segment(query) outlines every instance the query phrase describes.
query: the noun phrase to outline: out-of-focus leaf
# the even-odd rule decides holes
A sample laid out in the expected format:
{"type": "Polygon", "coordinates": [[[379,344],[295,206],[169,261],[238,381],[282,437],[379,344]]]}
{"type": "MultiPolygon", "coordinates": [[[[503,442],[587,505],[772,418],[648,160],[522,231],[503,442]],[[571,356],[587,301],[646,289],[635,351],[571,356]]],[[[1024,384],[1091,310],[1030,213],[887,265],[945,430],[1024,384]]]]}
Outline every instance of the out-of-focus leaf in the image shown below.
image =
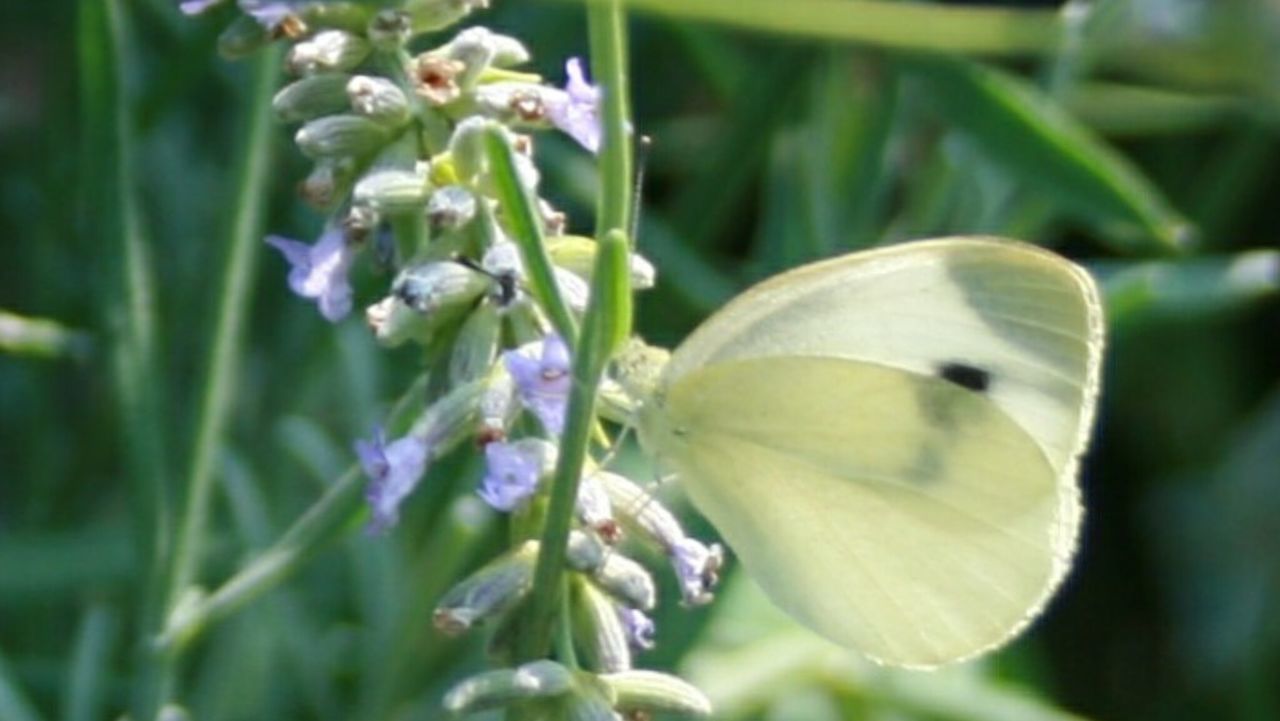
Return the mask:
{"type": "Polygon", "coordinates": [[[1109,320],[1115,326],[1154,316],[1193,318],[1234,308],[1276,293],[1280,288],[1280,250],[1258,250],[1227,257],[1201,258],[1178,261],[1152,261],[1148,262],[1099,264],[1092,267],[1102,279],[1109,320]]]}
{"type": "Polygon", "coordinates": [[[94,585],[123,581],[136,572],[136,561],[128,538],[119,534],[118,529],[94,527],[67,534],[6,534],[0,546],[0,569],[21,569],[21,572],[0,572],[0,598],[7,602],[17,598],[54,595],[94,585]]]}
{"type": "Polygon", "coordinates": [[[1188,133],[1218,126],[1240,115],[1246,107],[1242,99],[1220,94],[1195,94],[1127,84],[1106,82],[1090,82],[1078,86],[1065,97],[1066,108],[1084,123],[1100,133],[1113,136],[1144,136],[1188,133]]]}
{"type": "Polygon", "coordinates": [[[18,685],[4,657],[0,655],[0,717],[8,721],[42,721],[40,717],[23,690],[18,685]]]}
{"type": "Polygon", "coordinates": [[[1280,557],[1275,552],[1275,539],[1280,538],[1280,466],[1275,449],[1280,448],[1280,392],[1273,392],[1252,421],[1243,427],[1217,467],[1198,474],[1190,474],[1151,498],[1146,513],[1162,566],[1163,580],[1179,622],[1174,625],[1184,671],[1199,679],[1223,679],[1248,674],[1250,669],[1274,660],[1275,645],[1280,636],[1274,610],[1280,598],[1280,557]]]}
{"type": "Polygon", "coordinates": [[[831,39],[894,48],[992,55],[1023,55],[1048,53],[1058,49],[1061,28],[1058,14],[1051,10],[944,6],[936,4],[892,2],[881,0],[669,0],[623,0],[631,9],[686,19],[715,22],[759,31],[831,39]]]}
{"type": "Polygon", "coordinates": [[[65,692],[63,696],[65,704],[63,718],[67,721],[94,721],[108,716],[104,707],[105,683],[111,668],[111,656],[118,630],[119,620],[116,611],[102,603],[96,603],[88,608],[79,627],[71,660],[65,692]]]}
{"type": "Polygon", "coordinates": [[[882,667],[826,641],[799,626],[770,604],[746,574],[739,574],[720,593],[718,613],[709,632],[709,642],[693,652],[686,661],[683,675],[710,696],[718,719],[752,718],[795,689],[824,688],[832,698],[859,697],[871,708],[907,713],[908,717],[952,719],[958,721],[1078,721],[1079,717],[1062,711],[1024,691],[1004,687],[978,673],[979,665],[961,664],[926,673],[882,667]]]}
{"type": "Polygon", "coordinates": [[[81,332],[69,329],[56,321],[47,319],[24,317],[0,309],[0,352],[50,358],[66,356],[82,357],[87,353],[89,346],[88,336],[81,332]]]}
{"type": "Polygon", "coordinates": [[[1024,81],[1000,70],[957,61],[917,59],[907,63],[945,120],[973,137],[989,156],[1006,166],[1021,181],[1042,191],[1083,220],[1101,226],[1106,241],[1120,250],[1128,252],[1169,252],[1189,244],[1191,228],[1141,172],[1048,98],[1024,81]]]}

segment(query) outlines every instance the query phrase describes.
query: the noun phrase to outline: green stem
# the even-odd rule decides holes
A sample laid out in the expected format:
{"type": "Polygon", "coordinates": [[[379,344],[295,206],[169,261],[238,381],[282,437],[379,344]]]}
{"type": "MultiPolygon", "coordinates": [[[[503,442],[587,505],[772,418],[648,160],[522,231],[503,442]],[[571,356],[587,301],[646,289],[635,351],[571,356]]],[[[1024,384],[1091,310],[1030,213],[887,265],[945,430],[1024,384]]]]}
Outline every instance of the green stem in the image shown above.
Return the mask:
{"type": "Polygon", "coordinates": [[[577,334],[575,321],[568,306],[561,296],[552,265],[545,246],[542,223],[536,213],[534,201],[529,190],[520,182],[515,164],[514,151],[502,128],[496,126],[486,129],[484,136],[485,148],[502,210],[520,252],[530,291],[540,306],[548,315],[555,329],[571,347],[577,334]]]}
{"type": "MultiPolygon", "coordinates": [[[[213,591],[171,616],[156,644],[160,652],[173,652],[183,647],[211,624],[229,616],[284,581],[325,545],[340,538],[364,512],[363,500],[364,480],[359,468],[351,467],[333,483],[322,497],[294,522],[275,544],[258,555],[243,568],[213,591]]],[[[399,400],[390,413],[388,427],[398,427],[408,411],[416,408],[426,386],[425,379],[420,379],[399,400]]]]}
{"type": "MultiPolygon", "coordinates": [[[[220,301],[189,470],[183,508],[164,582],[162,614],[172,615],[197,575],[205,538],[214,473],[214,461],[223,440],[234,393],[234,385],[256,260],[271,150],[270,106],[279,68],[279,53],[266,51],[256,64],[256,75],[249,103],[248,126],[240,168],[236,176],[236,195],[229,251],[220,292],[220,301]]],[[[173,694],[179,654],[172,648],[156,647],[146,654],[140,692],[135,707],[136,719],[150,721],[173,694]]],[[[163,633],[168,620],[162,620],[155,632],[163,633]]]]}
{"type": "Polygon", "coordinates": [[[627,104],[625,23],[619,2],[588,7],[588,22],[591,35],[592,66],[603,89],[601,168],[602,195],[597,219],[599,246],[592,278],[591,301],[584,318],[582,336],[574,346],[571,389],[557,465],[551,483],[549,504],[542,533],[528,615],[518,642],[517,657],[526,662],[548,654],[564,588],[565,552],[592,430],[595,426],[597,393],[606,364],[631,329],[629,250],[625,232],[628,227],[631,177],[627,104]]]}
{"type": "Polygon", "coordinates": [[[624,13],[616,0],[607,4],[592,5],[588,9],[588,28],[590,40],[592,73],[602,87],[601,114],[603,137],[599,153],[601,185],[597,211],[597,237],[601,238],[612,230],[628,231],[631,227],[632,177],[632,147],[629,117],[629,92],[624,13]]]}

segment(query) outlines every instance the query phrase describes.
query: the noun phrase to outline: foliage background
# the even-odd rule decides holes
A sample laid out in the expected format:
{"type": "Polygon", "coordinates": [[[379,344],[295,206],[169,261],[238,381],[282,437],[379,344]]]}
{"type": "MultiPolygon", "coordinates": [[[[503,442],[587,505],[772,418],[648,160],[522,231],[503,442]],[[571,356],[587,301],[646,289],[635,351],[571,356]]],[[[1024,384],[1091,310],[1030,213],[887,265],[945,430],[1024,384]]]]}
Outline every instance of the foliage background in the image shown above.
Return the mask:
{"type": "MultiPolygon", "coordinates": [[[[640,331],[668,345],[748,282],[806,260],[890,240],[984,231],[1034,239],[1085,261],[1107,281],[1111,334],[1100,426],[1083,477],[1089,515],[1077,571],[1028,636],[983,664],[934,677],[884,672],[829,656],[767,620],[732,578],[723,603],[692,613],[667,603],[651,665],[683,667],[722,699],[727,718],[1060,718],[1280,718],[1280,415],[1275,188],[1279,187],[1280,9],[1274,2],[1135,0],[1097,3],[1094,22],[1060,46],[997,54],[990,62],[1039,89],[1043,111],[1017,121],[1006,100],[954,81],[955,67],[871,42],[705,24],[686,17],[637,16],[631,28],[636,127],[653,138],[639,244],[659,266],[662,283],[640,301],[640,331]],[[1135,174],[1105,164],[1073,186],[1065,170],[1106,143],[1135,174]],[[1045,124],[1059,112],[1093,133],[1042,145],[1045,124]],[[1175,256],[1164,242],[1184,220],[1198,240],[1194,251],[1175,256]],[[1111,183],[1130,204],[1097,190],[1111,183]]],[[[217,19],[185,20],[164,0],[123,1],[123,63],[114,70],[103,26],[84,21],[96,0],[0,4],[0,310],[58,323],[48,343],[4,341],[0,358],[0,719],[114,718],[127,703],[145,563],[137,520],[146,503],[125,457],[142,428],[168,475],[187,468],[236,202],[252,65],[216,56],[217,19]],[[154,273],[155,366],[145,382],[156,404],[142,416],[122,403],[116,361],[131,322],[122,249],[130,239],[148,250],[154,273]],[[126,100],[117,116],[109,99],[117,79],[126,100]],[[121,117],[131,145],[113,133],[121,117]]],[[[184,697],[195,719],[428,719],[447,683],[483,663],[476,639],[445,643],[428,629],[430,602],[460,570],[489,556],[501,537],[497,525],[442,500],[475,475],[461,457],[429,484],[391,541],[348,534],[284,587],[206,635],[186,665],[184,697]]],[[[351,461],[350,443],[380,420],[394,391],[417,369],[412,352],[380,352],[356,319],[332,328],[285,290],[280,259],[261,251],[248,268],[252,303],[226,442],[217,458],[213,540],[201,579],[213,584],[278,535],[351,461]]],[[[582,10],[571,3],[502,2],[476,19],[526,40],[540,72],[558,80],[563,57],[586,54],[582,10]]],[[[307,168],[281,128],[273,129],[264,229],[307,237],[320,223],[292,194],[307,168]]],[[[539,145],[549,188],[581,230],[589,228],[594,171],[588,156],[549,134],[539,145]]],[[[928,51],[937,23],[901,30],[928,51]]],[[[716,5],[646,0],[649,6],[716,5]]],[[[386,281],[366,271],[366,289],[386,281]]]]}

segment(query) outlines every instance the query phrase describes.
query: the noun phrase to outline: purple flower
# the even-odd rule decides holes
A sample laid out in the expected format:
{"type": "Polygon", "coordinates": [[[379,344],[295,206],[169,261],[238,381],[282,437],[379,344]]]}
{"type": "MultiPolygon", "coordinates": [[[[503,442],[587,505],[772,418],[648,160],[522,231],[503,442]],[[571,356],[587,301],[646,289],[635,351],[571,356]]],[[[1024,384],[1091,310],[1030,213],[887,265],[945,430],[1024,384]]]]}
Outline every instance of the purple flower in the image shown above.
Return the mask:
{"type": "Polygon", "coordinates": [[[518,349],[503,353],[504,364],[515,382],[522,404],[536,416],[549,433],[558,436],[563,430],[568,395],[571,383],[569,350],[558,334],[548,334],[544,340],[524,345],[518,349]]]}
{"type": "Polygon", "coordinates": [[[648,650],[654,648],[654,636],[656,629],[654,621],[643,612],[637,609],[622,607],[618,611],[621,622],[632,645],[637,648],[648,650]]]}
{"type": "Polygon", "coordinates": [[[315,299],[322,315],[331,322],[339,321],[350,312],[352,303],[352,289],[348,280],[348,273],[355,256],[355,249],[346,240],[341,227],[329,226],[313,246],[309,246],[302,242],[278,236],[268,236],[265,240],[268,244],[280,250],[291,266],[288,278],[289,285],[294,293],[304,298],[315,299]]]}
{"type": "Polygon", "coordinates": [[[566,64],[567,83],[563,91],[548,93],[546,98],[547,116],[555,126],[593,153],[598,152],[601,140],[601,126],[599,114],[600,94],[599,88],[587,82],[579,58],[571,58],[566,64]]]}
{"type": "MultiPolygon", "coordinates": [[[[296,12],[297,6],[303,4],[300,0],[285,1],[252,0],[238,0],[238,4],[241,10],[252,17],[260,24],[270,30],[274,29],[278,26],[290,15],[296,12]]],[[[202,13],[214,5],[220,4],[224,0],[184,0],[178,4],[184,14],[193,15],[202,13]]]]}
{"type": "Polygon", "coordinates": [[[395,525],[398,519],[398,506],[411,493],[425,472],[429,447],[425,440],[411,434],[386,444],[383,431],[379,428],[371,441],[357,441],[356,450],[363,468],[370,479],[366,492],[366,499],[372,509],[372,516],[368,528],[371,533],[381,532],[395,525]]]}
{"type": "Polygon", "coordinates": [[[713,544],[709,547],[690,537],[685,537],[670,547],[669,552],[680,584],[683,601],[690,605],[702,605],[712,600],[711,588],[717,583],[719,572],[723,564],[723,550],[719,544],[713,544]]]}
{"type": "Polygon", "coordinates": [[[536,491],[539,480],[551,465],[548,461],[552,447],[541,439],[523,439],[514,443],[492,442],[485,447],[486,469],[478,494],[494,509],[505,512],[512,511],[536,491]]]}

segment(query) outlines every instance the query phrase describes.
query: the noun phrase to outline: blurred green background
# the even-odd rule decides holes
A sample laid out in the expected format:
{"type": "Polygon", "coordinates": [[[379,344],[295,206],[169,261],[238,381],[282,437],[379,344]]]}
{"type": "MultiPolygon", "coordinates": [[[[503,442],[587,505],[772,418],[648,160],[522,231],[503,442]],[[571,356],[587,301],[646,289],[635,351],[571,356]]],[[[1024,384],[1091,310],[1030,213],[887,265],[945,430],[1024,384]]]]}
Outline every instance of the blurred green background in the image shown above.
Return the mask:
{"type": "MultiPolygon", "coordinates": [[[[882,671],[830,651],[763,611],[743,579],[730,577],[721,603],[691,613],[675,604],[666,578],[657,647],[641,665],[682,669],[720,700],[725,719],[1280,719],[1280,270],[1280,115],[1280,3],[1237,0],[1135,0],[1050,6],[1013,3],[1020,20],[988,35],[925,3],[921,22],[872,21],[859,3],[643,0],[631,26],[635,127],[651,137],[639,245],[660,269],[660,285],[640,299],[639,329],[653,341],[670,345],[745,284],[810,259],[885,242],[947,234],[988,232],[1034,240],[1083,261],[1105,281],[1110,330],[1101,417],[1082,479],[1089,513],[1076,569],[1057,599],[1026,636],[987,661],[935,675],[882,671]]],[[[137,520],[147,504],[127,457],[153,458],[162,476],[180,478],[189,464],[243,159],[254,62],[218,58],[217,37],[230,12],[186,20],[166,0],[121,0],[116,44],[105,4],[64,1],[0,3],[0,720],[116,718],[128,703],[147,555],[137,520]],[[141,392],[119,376],[125,337],[151,350],[141,392]],[[150,257],[151,299],[126,293],[126,250],[150,257]]],[[[483,665],[480,640],[442,641],[428,626],[432,600],[463,570],[489,557],[501,540],[499,527],[449,495],[470,488],[475,464],[461,456],[424,484],[396,535],[379,540],[355,533],[315,557],[299,576],[204,636],[185,665],[182,696],[195,719],[431,719],[447,683],[483,665]]],[[[263,247],[247,266],[251,304],[226,440],[216,459],[212,542],[200,579],[213,585],[280,534],[352,460],[351,440],[367,435],[418,368],[413,351],[382,352],[356,317],[332,327],[285,289],[283,262],[263,247]]],[[[587,53],[582,9],[573,3],[500,1],[474,20],[526,40],[538,71],[558,82],[564,58],[587,53]]],[[[293,189],[308,169],[280,126],[272,127],[262,231],[310,238],[322,220],[299,203],[293,189]]],[[[594,187],[593,159],[550,133],[538,143],[546,190],[588,232],[594,187]]],[[[357,297],[371,303],[386,279],[362,268],[357,297]]]]}

